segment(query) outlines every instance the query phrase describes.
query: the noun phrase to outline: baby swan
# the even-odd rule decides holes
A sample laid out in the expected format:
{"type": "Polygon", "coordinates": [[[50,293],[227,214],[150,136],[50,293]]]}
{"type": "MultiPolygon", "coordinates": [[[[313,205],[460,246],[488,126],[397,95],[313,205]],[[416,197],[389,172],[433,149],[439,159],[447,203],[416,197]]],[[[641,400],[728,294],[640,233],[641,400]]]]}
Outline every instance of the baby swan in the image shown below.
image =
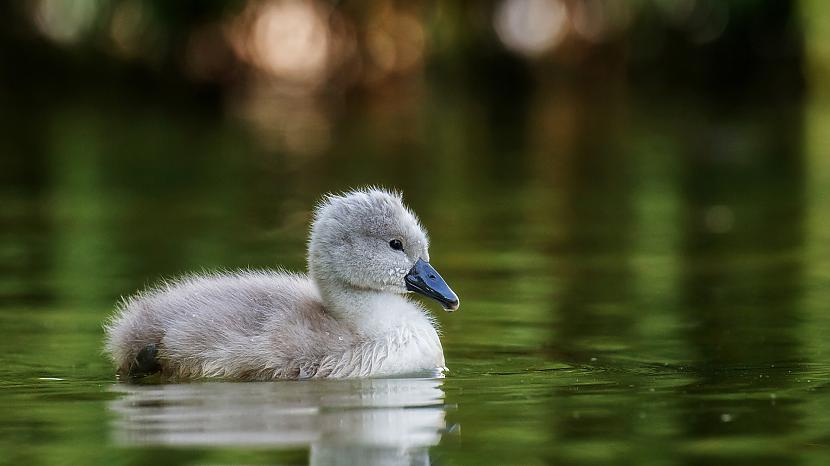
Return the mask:
{"type": "Polygon", "coordinates": [[[308,243],[308,276],[274,271],[242,271],[231,274],[197,275],[166,283],[125,300],[106,327],[107,345],[121,375],[135,377],[160,372],[164,378],[183,379],[210,377],[243,380],[374,377],[432,372],[445,368],[443,350],[433,321],[424,308],[403,296],[408,292],[416,292],[437,300],[449,311],[458,309],[459,299],[429,263],[428,237],[414,214],[403,204],[400,195],[374,188],[325,197],[316,209],[308,243]]]}

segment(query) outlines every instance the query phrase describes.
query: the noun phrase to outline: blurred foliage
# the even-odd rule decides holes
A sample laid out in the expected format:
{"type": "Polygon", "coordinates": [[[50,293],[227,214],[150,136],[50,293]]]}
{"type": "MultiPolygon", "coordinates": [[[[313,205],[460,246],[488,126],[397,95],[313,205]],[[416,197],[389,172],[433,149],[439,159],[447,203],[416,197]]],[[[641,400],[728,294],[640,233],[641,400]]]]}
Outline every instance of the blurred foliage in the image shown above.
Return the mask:
{"type": "MultiPolygon", "coordinates": [[[[43,0],[28,2],[6,2],[0,9],[3,27],[0,39],[5,66],[15,68],[3,78],[9,82],[45,79],[43,72],[60,70],[66,80],[100,82],[100,73],[143,71],[161,82],[183,80],[206,83],[222,88],[251,85],[251,79],[323,90],[375,89],[396,80],[417,78],[425,67],[436,80],[456,79],[469,86],[478,81],[521,87],[530,85],[531,75],[540,86],[556,75],[590,75],[609,83],[624,79],[670,80],[669,86],[687,82],[703,90],[736,89],[755,84],[777,89],[799,87],[804,38],[797,3],[754,0],[642,0],[631,2],[600,0],[509,0],[478,2],[380,1],[362,2],[305,2],[273,0],[229,1],[43,0]],[[322,48],[319,69],[308,64],[316,59],[317,48],[322,48]]],[[[820,2],[803,2],[806,16],[813,17],[825,12],[820,2]]]]}

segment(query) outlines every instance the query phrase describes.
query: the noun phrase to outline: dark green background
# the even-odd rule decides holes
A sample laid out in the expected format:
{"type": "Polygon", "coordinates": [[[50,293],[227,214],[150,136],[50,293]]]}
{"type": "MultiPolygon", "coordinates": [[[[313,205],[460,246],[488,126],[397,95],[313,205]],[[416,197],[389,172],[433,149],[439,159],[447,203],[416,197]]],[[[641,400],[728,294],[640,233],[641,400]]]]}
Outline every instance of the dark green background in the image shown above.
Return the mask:
{"type": "MultiPolygon", "coordinates": [[[[310,94],[287,98],[255,93],[242,64],[231,79],[194,80],[180,65],[190,31],[238,13],[245,2],[147,2],[160,45],[151,59],[125,59],[111,53],[105,34],[108,15],[120,2],[107,2],[87,34],[70,45],[50,42],[32,26],[29,7],[12,2],[0,7],[0,54],[0,462],[8,464],[304,464],[309,454],[306,445],[243,447],[232,441],[193,446],[136,445],[117,440],[123,427],[154,430],[115,409],[124,398],[102,349],[102,324],[119,297],[160,279],[191,271],[276,266],[302,271],[310,210],[323,193],[371,184],[399,188],[430,231],[432,262],[462,298],[461,311],[450,315],[437,310],[450,372],[427,409],[443,411],[447,422],[440,444],[428,450],[433,464],[672,464],[823,465],[830,461],[830,105],[826,88],[829,9],[821,2],[731,2],[724,34],[701,46],[661,19],[648,1],[626,32],[599,45],[571,44],[568,52],[527,59],[502,47],[487,19],[497,4],[471,2],[452,4],[415,3],[414,15],[424,22],[428,42],[419,68],[381,81],[331,82],[310,94]],[[299,146],[276,136],[298,121],[299,146]],[[637,53],[659,39],[658,51],[637,53]]],[[[360,7],[345,1],[336,5],[362,26],[382,1],[360,7]]],[[[196,387],[183,398],[154,400],[149,406],[190,407],[205,393],[196,387]]],[[[270,384],[250,396],[267,407],[280,407],[279,385],[270,384]]],[[[366,387],[346,385],[331,390],[360,398],[366,387]]]]}

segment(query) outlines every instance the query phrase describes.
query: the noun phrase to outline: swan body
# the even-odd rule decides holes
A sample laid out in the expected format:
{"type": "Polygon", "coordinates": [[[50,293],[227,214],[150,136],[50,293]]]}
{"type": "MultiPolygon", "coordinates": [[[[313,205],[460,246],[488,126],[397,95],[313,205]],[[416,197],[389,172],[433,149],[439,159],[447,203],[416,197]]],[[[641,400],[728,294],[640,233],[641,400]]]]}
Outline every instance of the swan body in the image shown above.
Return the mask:
{"type": "Polygon", "coordinates": [[[408,291],[421,293],[439,301],[449,310],[457,309],[459,300],[429,263],[427,236],[416,217],[404,206],[399,195],[376,188],[326,196],[316,210],[309,240],[308,275],[266,270],[194,275],[168,282],[123,300],[106,328],[106,347],[123,376],[138,376],[156,372],[174,380],[213,377],[241,380],[377,377],[443,371],[445,364],[442,347],[434,322],[425,309],[405,296],[408,291]]]}

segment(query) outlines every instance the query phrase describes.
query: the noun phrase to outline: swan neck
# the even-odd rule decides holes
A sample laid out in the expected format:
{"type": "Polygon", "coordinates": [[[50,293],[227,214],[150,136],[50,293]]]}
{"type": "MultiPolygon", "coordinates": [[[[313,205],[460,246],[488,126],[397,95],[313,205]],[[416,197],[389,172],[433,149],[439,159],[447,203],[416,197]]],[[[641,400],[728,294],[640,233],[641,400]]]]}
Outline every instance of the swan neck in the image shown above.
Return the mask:
{"type": "Polygon", "coordinates": [[[397,328],[418,325],[424,319],[423,314],[404,297],[394,293],[383,291],[360,289],[338,281],[315,279],[325,308],[333,317],[349,325],[356,334],[368,337],[374,337],[386,334],[397,328]]]}

